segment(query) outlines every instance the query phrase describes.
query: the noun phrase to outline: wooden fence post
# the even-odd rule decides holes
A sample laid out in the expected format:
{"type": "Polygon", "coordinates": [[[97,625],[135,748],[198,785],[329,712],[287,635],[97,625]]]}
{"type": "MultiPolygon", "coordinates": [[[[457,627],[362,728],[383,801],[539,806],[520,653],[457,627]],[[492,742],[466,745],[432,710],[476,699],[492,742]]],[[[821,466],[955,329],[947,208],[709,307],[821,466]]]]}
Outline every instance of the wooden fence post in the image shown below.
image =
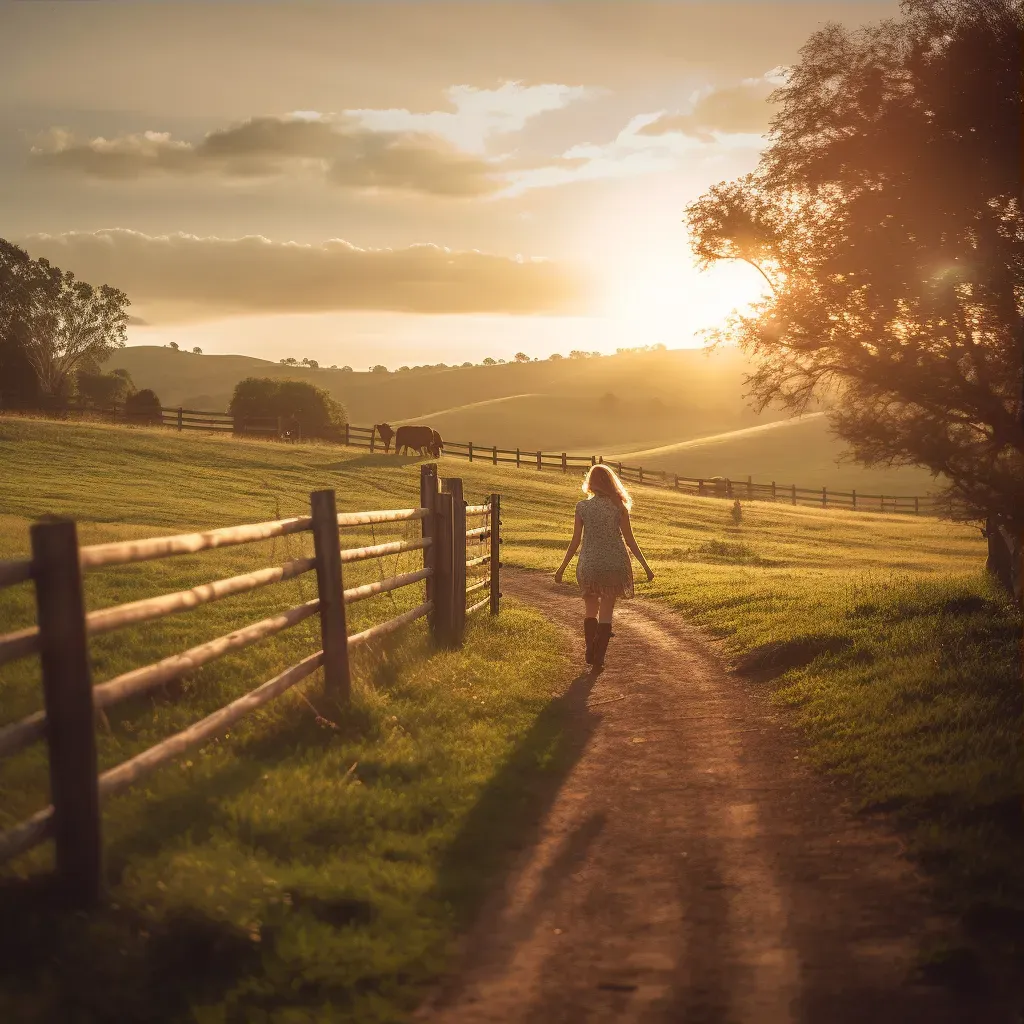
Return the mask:
{"type": "Polygon", "coordinates": [[[642,465],[638,470],[639,474],[639,482],[642,486],[644,483],[644,473],[642,465]]]}
{"type": "Polygon", "coordinates": [[[827,489],[823,485],[822,490],[822,506],[825,507],[827,506],[827,489]]]}
{"type": "Polygon", "coordinates": [[[517,446],[516,453],[516,467],[520,469],[520,450],[517,446]]]}
{"type": "Polygon", "coordinates": [[[562,471],[564,475],[567,471],[567,455],[565,452],[561,452],[561,457],[562,471]]]}
{"type": "Polygon", "coordinates": [[[497,450],[496,446],[492,446],[492,464],[497,465],[498,463],[497,450]]]}
{"type": "Polygon", "coordinates": [[[473,461],[474,450],[472,440],[468,444],[468,461],[471,462],[473,461]]]}
{"type": "Polygon", "coordinates": [[[592,467],[597,464],[597,459],[596,455],[592,455],[591,458],[591,465],[592,467]]]}
{"type": "Polygon", "coordinates": [[[452,647],[452,622],[454,605],[453,582],[453,554],[454,546],[452,542],[453,503],[452,494],[445,490],[436,493],[433,498],[434,578],[434,611],[429,623],[435,643],[443,647],[452,647]]]}
{"type": "Polygon", "coordinates": [[[464,498],[463,481],[459,478],[450,478],[443,481],[442,487],[452,495],[451,527],[452,531],[452,611],[451,628],[452,644],[457,647],[461,645],[465,629],[467,556],[466,519],[466,502],[464,498]]]}
{"type": "Polygon", "coordinates": [[[183,430],[183,408],[180,406],[177,410],[177,428],[179,432],[183,430]]]}
{"type": "MultiPolygon", "coordinates": [[[[421,534],[423,539],[432,541],[423,550],[423,569],[432,569],[436,573],[436,556],[435,517],[434,513],[438,489],[437,468],[436,463],[427,463],[420,466],[420,507],[426,509],[428,514],[421,522],[421,534]]],[[[425,601],[436,601],[436,575],[425,580],[425,601]]],[[[432,634],[435,632],[435,612],[431,611],[428,621],[432,634]]]]}
{"type": "Polygon", "coordinates": [[[857,509],[857,495],[855,487],[852,491],[852,505],[853,509],[857,509]]]}
{"type": "Polygon", "coordinates": [[[333,697],[347,703],[350,697],[350,674],[347,643],[347,627],[343,593],[344,589],[340,553],[340,541],[334,490],[320,490],[311,493],[312,530],[314,541],[322,642],[325,691],[333,697]]]}
{"type": "Polygon", "coordinates": [[[346,447],[350,445],[350,426],[347,421],[344,426],[344,444],[346,447]]]}
{"type": "Polygon", "coordinates": [[[376,425],[373,425],[371,429],[370,446],[369,446],[371,454],[375,452],[376,425]]]}
{"type": "Polygon", "coordinates": [[[490,614],[495,615],[499,614],[500,597],[500,574],[501,562],[500,539],[501,534],[500,495],[493,492],[490,497],[491,512],[490,517],[491,534],[490,539],[490,614]]]}
{"type": "Polygon", "coordinates": [[[747,487],[747,495],[748,501],[753,499],[753,491],[752,476],[748,474],[747,487]]]}
{"type": "Polygon", "coordinates": [[[771,488],[772,502],[776,501],[777,496],[776,487],[776,482],[773,480],[771,484],[771,488]]]}
{"type": "Polygon", "coordinates": [[[536,454],[536,466],[537,470],[542,470],[542,452],[538,450],[536,454]]]}
{"type": "Polygon", "coordinates": [[[49,756],[49,768],[57,874],[62,896],[71,906],[82,909],[94,906],[99,899],[102,881],[102,848],[93,700],[85,621],[85,610],[76,526],[70,519],[36,523],[30,528],[49,756]]]}
{"type": "Polygon", "coordinates": [[[674,478],[674,485],[673,483],[674,490],[679,490],[679,479],[678,475],[674,475],[673,480],[674,478]]]}
{"type": "Polygon", "coordinates": [[[704,496],[704,483],[703,479],[698,479],[698,496],[704,496]]]}

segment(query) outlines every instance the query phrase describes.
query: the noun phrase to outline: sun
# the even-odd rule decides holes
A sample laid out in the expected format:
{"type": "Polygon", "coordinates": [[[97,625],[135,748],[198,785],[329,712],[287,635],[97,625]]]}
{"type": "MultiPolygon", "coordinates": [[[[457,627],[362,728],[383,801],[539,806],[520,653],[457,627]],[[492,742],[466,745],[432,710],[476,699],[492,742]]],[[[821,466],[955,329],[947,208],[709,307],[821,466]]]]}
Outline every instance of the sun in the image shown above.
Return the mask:
{"type": "Polygon", "coordinates": [[[754,268],[740,262],[722,262],[702,272],[692,267],[692,261],[669,257],[619,268],[607,290],[603,311],[622,347],[664,343],[669,348],[699,346],[701,342],[698,331],[722,325],[732,310],[744,308],[765,295],[767,284],[754,268]]]}

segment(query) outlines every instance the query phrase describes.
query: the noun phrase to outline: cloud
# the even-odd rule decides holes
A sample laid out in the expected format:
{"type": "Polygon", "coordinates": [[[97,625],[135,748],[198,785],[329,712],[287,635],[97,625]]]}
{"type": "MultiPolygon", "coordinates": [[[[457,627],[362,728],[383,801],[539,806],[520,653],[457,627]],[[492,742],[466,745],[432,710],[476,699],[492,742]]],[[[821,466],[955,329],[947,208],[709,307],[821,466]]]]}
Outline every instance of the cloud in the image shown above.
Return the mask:
{"type": "Polygon", "coordinates": [[[784,69],[778,68],[758,78],[746,79],[734,86],[703,89],[693,95],[689,111],[682,113],[653,112],[635,115],[611,141],[573,146],[557,158],[507,172],[509,186],[499,195],[514,196],[536,188],[555,187],[578,182],[626,178],[673,171],[692,161],[725,154],[731,151],[756,149],[761,145],[761,136],[768,130],[771,113],[766,97],[784,81],[784,69]]]}
{"type": "Polygon", "coordinates": [[[677,133],[689,136],[703,142],[715,142],[720,135],[739,134],[751,134],[762,135],[769,130],[772,111],[767,101],[770,94],[784,82],[784,69],[775,69],[762,77],[746,79],[737,84],[720,88],[709,87],[694,94],[689,111],[677,113],[664,113],[641,129],[642,134],[653,136],[677,133]]]}
{"type": "Polygon", "coordinates": [[[410,132],[425,133],[444,138],[465,151],[482,153],[493,136],[510,134],[521,130],[528,121],[542,114],[562,109],[571,103],[601,94],[601,90],[553,83],[524,86],[521,82],[507,81],[495,89],[480,89],[466,85],[453,86],[445,92],[453,111],[412,112],[406,109],[376,109],[348,110],[344,113],[364,127],[377,132],[410,132]]]}
{"type": "Polygon", "coordinates": [[[493,255],[474,250],[456,251],[425,243],[401,249],[361,249],[337,238],[315,245],[273,241],[256,235],[232,239],[188,235],[150,236],[123,228],[99,231],[30,236],[20,242],[35,257],[44,257],[93,283],[109,283],[124,290],[148,319],[186,320],[245,313],[292,313],[354,310],[438,314],[492,313],[515,314],[578,312],[586,297],[583,281],[566,267],[542,259],[493,255]]]}
{"type": "Polygon", "coordinates": [[[376,131],[309,112],[298,112],[283,118],[261,117],[211,132],[197,143],[173,139],[168,133],[148,132],[80,141],[64,129],[51,129],[31,151],[36,165],[90,177],[111,180],[130,180],[152,175],[191,176],[210,174],[228,178],[262,178],[307,172],[324,178],[335,185],[354,190],[404,191],[443,197],[471,197],[492,194],[504,185],[490,162],[478,156],[462,153],[449,140],[422,132],[376,131]]]}
{"type": "Polygon", "coordinates": [[[505,186],[497,162],[483,157],[489,139],[521,130],[532,117],[561,108],[593,92],[582,87],[553,84],[528,86],[508,81],[495,89],[479,89],[466,85],[452,86],[445,94],[453,110],[414,112],[403,109],[367,109],[344,111],[340,116],[305,110],[278,117],[256,117],[209,133],[196,143],[171,137],[169,133],[149,131],[106,138],[79,139],[65,128],[50,128],[30,152],[35,165],[100,179],[127,180],[156,175],[183,177],[209,175],[238,179],[275,177],[308,172],[346,189],[408,192],[447,197],[478,197],[496,193],[505,186]]]}

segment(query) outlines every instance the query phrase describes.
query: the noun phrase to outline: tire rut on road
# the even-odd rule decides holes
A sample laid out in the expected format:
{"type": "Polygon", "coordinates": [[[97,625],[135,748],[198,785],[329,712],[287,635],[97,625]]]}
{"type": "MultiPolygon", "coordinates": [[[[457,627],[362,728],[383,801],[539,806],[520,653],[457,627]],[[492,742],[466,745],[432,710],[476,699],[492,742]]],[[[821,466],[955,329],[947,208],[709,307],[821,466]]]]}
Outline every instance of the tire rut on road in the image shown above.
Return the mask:
{"type": "MultiPolygon", "coordinates": [[[[587,740],[538,830],[466,939],[459,965],[415,1016],[435,1024],[618,1022],[709,1024],[912,1024],[998,1020],[979,1005],[962,1005],[947,991],[913,981],[914,960],[925,934],[945,925],[931,914],[921,884],[886,828],[851,816],[827,781],[802,766],[793,738],[758,696],[731,674],[695,631],[655,603],[639,599],[619,607],[604,673],[551,683],[578,712],[570,720],[587,740]]],[[[503,592],[537,607],[566,630],[578,650],[582,605],[573,591],[538,573],[505,570],[503,592]]]]}

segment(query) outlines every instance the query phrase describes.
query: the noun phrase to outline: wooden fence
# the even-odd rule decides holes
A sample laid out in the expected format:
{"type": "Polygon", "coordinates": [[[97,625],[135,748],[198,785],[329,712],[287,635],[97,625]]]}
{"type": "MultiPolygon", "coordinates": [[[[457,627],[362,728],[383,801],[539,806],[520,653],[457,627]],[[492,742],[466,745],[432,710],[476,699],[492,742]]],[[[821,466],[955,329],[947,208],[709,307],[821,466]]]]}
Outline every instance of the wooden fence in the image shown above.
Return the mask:
{"type": "MultiPolygon", "coordinates": [[[[692,495],[736,500],[781,502],[796,505],[891,513],[939,514],[942,508],[938,500],[930,496],[869,494],[820,488],[807,488],[775,482],[755,482],[749,475],[744,482],[721,477],[692,477],[630,465],[599,455],[578,455],[483,446],[471,442],[444,441],[444,453],[450,456],[481,462],[565,473],[583,471],[595,464],[605,464],[614,469],[623,480],[633,485],[660,487],[692,495]]],[[[345,425],[344,444],[384,452],[384,445],[372,427],[345,425]]]]}
{"type": "Polygon", "coordinates": [[[87,908],[99,899],[102,873],[100,800],[126,789],[160,765],[223,732],[231,723],[280,695],[322,667],[325,692],[345,702],[350,696],[349,652],[425,616],[436,643],[450,648],[461,644],[467,616],[486,608],[496,616],[500,599],[500,497],[493,493],[485,503],[467,507],[461,479],[438,480],[436,463],[421,466],[420,503],[414,508],[338,513],[332,489],[310,494],[310,515],[153,539],[79,547],[73,520],[40,521],[30,527],[31,558],[0,562],[0,588],[32,580],[36,592],[37,625],[0,637],[0,664],[38,653],[40,657],[44,710],[0,728],[0,758],[47,740],[52,805],[0,834],[0,863],[53,838],[59,884],[69,904],[87,908]],[[227,654],[284,631],[315,614],[319,616],[322,648],[214,713],[112,769],[98,775],[95,735],[95,711],[156,687],[227,654]],[[213,601],[309,573],[316,573],[318,598],[97,685],[91,681],[88,637],[153,620],[213,601]],[[186,590],[86,613],[81,579],[84,571],[259,541],[302,532],[313,534],[314,555],[186,590]],[[424,600],[411,610],[356,634],[347,633],[346,605],[420,582],[425,584],[424,600]],[[347,590],[343,582],[343,564],[422,549],[423,568],[347,590]],[[345,527],[416,521],[423,525],[420,538],[343,549],[339,532],[345,527]],[[483,543],[488,551],[474,556],[470,550],[483,543]],[[467,529],[467,518],[484,524],[467,529]],[[475,573],[471,586],[466,583],[470,567],[475,573]]]}

